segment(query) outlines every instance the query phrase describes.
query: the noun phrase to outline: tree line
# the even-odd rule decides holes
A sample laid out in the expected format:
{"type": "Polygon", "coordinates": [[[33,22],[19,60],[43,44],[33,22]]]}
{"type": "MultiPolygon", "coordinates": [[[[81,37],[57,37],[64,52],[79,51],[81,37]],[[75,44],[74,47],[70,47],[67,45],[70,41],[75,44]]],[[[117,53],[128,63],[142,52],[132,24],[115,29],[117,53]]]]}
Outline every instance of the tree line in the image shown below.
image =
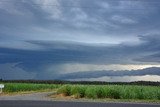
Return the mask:
{"type": "Polygon", "coordinates": [[[145,85],[149,86],[147,85],[152,86],[160,86],[160,82],[156,81],[158,82],[145,81],[141,81],[129,82],[113,82],[97,81],[71,81],[55,80],[4,80],[0,79],[0,82],[9,83],[29,83],[44,84],[75,84],[90,85],[145,85]]]}

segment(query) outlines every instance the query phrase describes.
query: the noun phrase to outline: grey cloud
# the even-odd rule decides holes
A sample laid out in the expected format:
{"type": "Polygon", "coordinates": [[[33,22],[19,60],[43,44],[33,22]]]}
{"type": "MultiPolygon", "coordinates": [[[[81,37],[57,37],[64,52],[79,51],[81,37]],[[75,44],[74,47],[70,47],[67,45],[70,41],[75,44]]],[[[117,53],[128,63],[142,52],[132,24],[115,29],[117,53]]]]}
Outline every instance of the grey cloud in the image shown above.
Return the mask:
{"type": "MultiPolygon", "coordinates": [[[[46,69],[45,67],[50,64],[76,63],[97,64],[134,64],[159,63],[160,45],[160,36],[158,32],[156,36],[154,31],[159,31],[160,27],[160,17],[159,12],[160,8],[157,5],[159,1],[151,1],[147,0],[137,1],[132,0],[127,2],[123,0],[122,1],[116,0],[117,1],[109,0],[66,0],[59,0],[57,6],[52,6],[54,5],[54,1],[47,6],[48,4],[41,1],[42,0],[37,0],[37,7],[33,0],[30,1],[26,0],[21,1],[18,0],[6,1],[5,4],[0,2],[0,64],[11,63],[19,63],[15,66],[25,71],[30,72],[41,72],[42,75],[39,74],[39,78],[45,74],[46,69]],[[118,21],[123,22],[123,24],[111,19],[114,16],[122,16],[118,21]],[[133,24],[124,24],[124,22],[130,23],[137,22],[133,24]],[[147,36],[136,36],[141,34],[147,36]],[[127,18],[123,21],[122,18],[127,18]]],[[[56,75],[56,71],[54,71],[56,75]]]]}
{"type": "Polygon", "coordinates": [[[148,68],[140,70],[136,70],[126,71],[128,70],[124,71],[104,71],[106,70],[102,71],[89,71],[83,72],[71,73],[59,76],[59,78],[68,79],[73,79],[88,78],[97,78],[106,76],[110,77],[115,76],[137,76],[152,75],[156,75],[160,76],[160,68],[152,67],[153,68],[148,68]]]}
{"type": "Polygon", "coordinates": [[[9,79],[15,79],[13,80],[18,79],[34,79],[36,77],[36,73],[28,72],[23,70],[23,69],[16,67],[16,63],[8,63],[4,64],[0,64],[0,78],[8,80],[9,79]]]}
{"type": "MultiPolygon", "coordinates": [[[[144,31],[154,29],[148,25],[151,23],[156,26],[154,28],[158,29],[159,27],[156,21],[158,21],[159,17],[155,12],[154,16],[156,16],[148,19],[146,17],[144,21],[144,15],[129,15],[132,13],[133,9],[129,9],[131,4],[132,8],[134,8],[140,5],[143,7],[143,4],[151,4],[143,1],[139,2],[130,1],[131,3],[127,3],[123,1],[121,1],[123,2],[107,0],[109,1],[99,0],[98,2],[95,0],[81,0],[77,2],[72,0],[68,1],[58,1],[58,6],[45,6],[49,4],[50,5],[55,5],[57,4],[57,0],[51,1],[53,0],[49,1],[52,3],[50,3],[46,1],[36,0],[38,2],[35,2],[41,6],[32,5],[35,1],[32,2],[28,1],[20,2],[17,0],[13,0],[18,3],[18,10],[25,14],[26,15],[19,16],[6,14],[6,12],[2,11],[1,12],[1,21],[2,26],[0,26],[0,28],[4,26],[8,26],[6,30],[2,30],[1,32],[3,31],[7,31],[10,35],[15,34],[19,35],[27,37],[31,35],[40,35],[40,33],[30,30],[29,29],[33,26],[38,26],[50,29],[53,31],[52,34],[59,29],[63,29],[63,32],[72,32],[73,30],[77,32],[77,34],[81,33],[85,33],[87,32],[91,34],[97,34],[97,38],[101,35],[109,35],[114,36],[118,35],[123,37],[125,35],[123,34],[130,36],[129,34],[134,33],[134,35],[136,31],[136,35],[142,32],[144,33],[144,31]],[[121,24],[110,20],[110,16],[111,17],[117,15],[123,17],[130,18],[133,20],[138,20],[139,23],[137,23],[134,26],[121,24]],[[55,14],[58,11],[60,11],[60,17],[55,19],[47,18],[48,16],[47,12],[55,14]],[[101,6],[98,6],[102,2],[104,5],[103,1],[107,3],[111,9],[105,9],[101,6]],[[117,12],[113,11],[112,7],[119,7],[117,10],[117,12]],[[124,10],[128,10],[130,12],[122,11],[118,11],[122,9],[123,6],[124,10]],[[77,16],[78,16],[81,20],[77,20],[77,16]],[[21,30],[23,33],[18,34],[21,30]],[[99,10],[104,10],[104,13],[99,10]],[[84,7],[88,6],[87,7],[89,8],[82,8],[84,7]],[[47,11],[42,11],[43,9],[47,11]],[[73,11],[73,10],[77,10],[78,11],[73,11]],[[155,20],[154,22],[151,20],[155,20]],[[17,28],[14,30],[12,29],[17,28]],[[12,18],[12,20],[9,19],[12,18]],[[77,3],[72,3],[75,2],[77,3]],[[21,28],[24,27],[23,29],[21,28]]],[[[53,37],[58,34],[58,32],[55,32],[57,33],[53,35],[53,37]]],[[[139,12],[139,10],[135,10],[133,11],[139,12]]],[[[76,36],[76,34],[75,34],[71,36],[76,36]]],[[[13,9],[7,9],[10,10],[15,10],[13,9]]],[[[9,3],[11,2],[5,2],[7,3],[5,4],[9,3]]],[[[132,21],[130,20],[130,22],[134,22],[132,21]]],[[[144,11],[144,9],[141,10],[144,11]]],[[[49,33],[46,34],[49,35],[49,33]]]]}
{"type": "Polygon", "coordinates": [[[141,58],[135,59],[136,61],[145,62],[155,62],[159,63],[160,61],[160,52],[157,52],[157,53],[149,55],[144,56],[141,58]]]}
{"type": "Polygon", "coordinates": [[[30,69],[36,68],[39,66],[47,64],[52,64],[60,63],[58,64],[65,63],[76,63],[97,64],[135,64],[139,63],[143,64],[149,62],[158,62],[158,60],[159,54],[156,52],[159,52],[159,41],[158,37],[154,40],[154,44],[153,45],[151,37],[154,38],[154,36],[140,36],[143,41],[141,44],[137,45],[129,46],[131,45],[124,44],[104,46],[99,44],[88,44],[76,42],[64,41],[25,41],[31,44],[36,45],[40,47],[44,47],[41,49],[33,50],[23,50],[17,49],[1,48],[1,54],[3,54],[0,58],[0,63],[7,63],[14,62],[19,63],[19,66],[30,69]],[[141,59],[145,57],[146,61],[141,59]],[[156,53],[158,55],[153,55],[156,53]],[[147,55],[151,55],[149,56],[147,58],[147,55]]]}

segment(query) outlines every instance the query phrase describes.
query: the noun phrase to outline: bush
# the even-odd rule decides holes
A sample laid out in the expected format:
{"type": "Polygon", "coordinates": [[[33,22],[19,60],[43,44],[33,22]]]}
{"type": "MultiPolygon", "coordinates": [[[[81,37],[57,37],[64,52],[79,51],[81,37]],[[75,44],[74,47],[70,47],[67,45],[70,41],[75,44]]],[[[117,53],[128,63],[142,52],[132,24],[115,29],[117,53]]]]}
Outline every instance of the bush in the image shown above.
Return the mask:
{"type": "Polygon", "coordinates": [[[61,85],[49,84],[41,84],[27,83],[5,83],[4,93],[5,92],[15,92],[30,91],[44,90],[47,89],[55,89],[59,87],[61,85]]]}
{"type": "Polygon", "coordinates": [[[104,88],[102,87],[98,87],[97,86],[96,91],[97,98],[105,98],[106,97],[106,93],[104,88]]]}
{"type": "Polygon", "coordinates": [[[97,96],[96,91],[94,87],[87,87],[86,91],[85,92],[85,97],[89,98],[93,98],[93,99],[97,98],[97,96]]]}
{"type": "Polygon", "coordinates": [[[57,92],[59,94],[64,94],[66,96],[70,96],[71,94],[71,86],[69,85],[65,85],[61,87],[60,87],[57,92]]]}
{"type": "Polygon", "coordinates": [[[77,85],[71,87],[71,95],[73,95],[77,98],[81,98],[85,96],[85,92],[86,88],[83,86],[75,86],[77,85]]]}
{"type": "Polygon", "coordinates": [[[120,97],[120,92],[118,90],[114,89],[110,89],[108,95],[109,98],[119,99],[120,97]]]}
{"type": "Polygon", "coordinates": [[[135,98],[138,99],[144,99],[144,95],[143,92],[144,90],[142,88],[140,89],[141,88],[135,90],[136,96],[135,98]]]}
{"type": "Polygon", "coordinates": [[[82,86],[83,87],[79,87],[78,90],[79,93],[81,98],[83,98],[85,95],[86,87],[82,86]]]}
{"type": "Polygon", "coordinates": [[[157,99],[160,100],[160,90],[158,90],[157,93],[157,99]]]}
{"type": "Polygon", "coordinates": [[[122,86],[124,87],[121,91],[121,99],[134,99],[135,97],[134,87],[126,86],[122,86]]]}
{"type": "Polygon", "coordinates": [[[68,96],[69,95],[73,95],[77,98],[84,98],[82,97],[90,98],[94,98],[92,99],[99,98],[106,98],[123,99],[156,99],[160,99],[160,93],[159,89],[160,87],[142,86],[135,86],[124,85],[126,86],[120,85],[89,85],[90,86],[82,85],[73,85],[75,86],[69,85],[65,85],[58,89],[58,92],[61,93],[62,93],[68,96]]]}

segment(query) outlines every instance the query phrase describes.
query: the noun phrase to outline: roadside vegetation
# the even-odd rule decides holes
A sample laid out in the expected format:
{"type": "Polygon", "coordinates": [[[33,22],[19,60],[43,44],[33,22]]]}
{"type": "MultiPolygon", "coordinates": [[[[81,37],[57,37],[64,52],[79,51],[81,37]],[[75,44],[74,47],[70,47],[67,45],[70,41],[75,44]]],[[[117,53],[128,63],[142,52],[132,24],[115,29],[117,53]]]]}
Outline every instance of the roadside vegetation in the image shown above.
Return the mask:
{"type": "Polygon", "coordinates": [[[33,91],[38,91],[51,90],[56,89],[61,85],[55,84],[41,84],[27,83],[3,83],[5,84],[5,88],[3,90],[4,93],[9,93],[18,92],[33,91]]]}
{"type": "Polygon", "coordinates": [[[54,91],[57,93],[53,95],[55,96],[59,96],[68,97],[79,99],[77,98],[94,99],[110,99],[115,100],[113,99],[123,100],[127,99],[128,100],[155,100],[159,102],[160,102],[160,86],[155,86],[129,85],[88,85],[64,84],[54,84],[36,83],[2,83],[5,84],[5,88],[3,89],[3,93],[12,93],[31,92],[35,92],[50,91],[54,91]]]}
{"type": "Polygon", "coordinates": [[[88,85],[66,85],[62,86],[58,89],[57,94],[63,94],[65,96],[73,96],[75,98],[83,98],[100,99],[108,98],[115,99],[132,99],[149,100],[160,100],[160,87],[158,86],[137,86],[131,85],[133,86],[127,85],[88,85]]]}

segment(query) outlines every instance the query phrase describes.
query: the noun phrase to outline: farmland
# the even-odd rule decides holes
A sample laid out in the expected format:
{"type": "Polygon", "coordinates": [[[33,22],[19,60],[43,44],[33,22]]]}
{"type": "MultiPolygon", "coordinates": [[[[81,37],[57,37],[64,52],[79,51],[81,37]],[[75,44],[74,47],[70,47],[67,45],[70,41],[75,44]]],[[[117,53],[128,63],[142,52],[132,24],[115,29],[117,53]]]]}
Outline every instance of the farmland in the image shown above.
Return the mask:
{"type": "Polygon", "coordinates": [[[4,83],[5,85],[5,87],[3,91],[5,92],[3,93],[9,93],[18,92],[33,91],[37,91],[52,90],[56,89],[61,85],[53,84],[41,84],[27,83],[4,83]]]}
{"type": "Polygon", "coordinates": [[[76,98],[83,98],[100,99],[104,98],[119,99],[131,99],[148,100],[160,100],[160,87],[158,86],[155,87],[151,86],[141,86],[131,85],[133,86],[127,85],[65,85],[63,86],[62,86],[58,89],[57,94],[63,94],[65,96],[74,96],[76,98]]]}
{"type": "Polygon", "coordinates": [[[86,85],[78,84],[80,85],[74,84],[56,84],[34,83],[4,83],[5,85],[5,87],[3,91],[5,93],[25,92],[34,91],[38,92],[43,91],[52,91],[52,90],[56,91],[56,95],[63,95],[64,97],[71,96],[75,98],[79,98],[94,99],[116,99],[126,99],[145,100],[156,100],[160,101],[160,86],[147,86],[129,85],[86,85]]]}

